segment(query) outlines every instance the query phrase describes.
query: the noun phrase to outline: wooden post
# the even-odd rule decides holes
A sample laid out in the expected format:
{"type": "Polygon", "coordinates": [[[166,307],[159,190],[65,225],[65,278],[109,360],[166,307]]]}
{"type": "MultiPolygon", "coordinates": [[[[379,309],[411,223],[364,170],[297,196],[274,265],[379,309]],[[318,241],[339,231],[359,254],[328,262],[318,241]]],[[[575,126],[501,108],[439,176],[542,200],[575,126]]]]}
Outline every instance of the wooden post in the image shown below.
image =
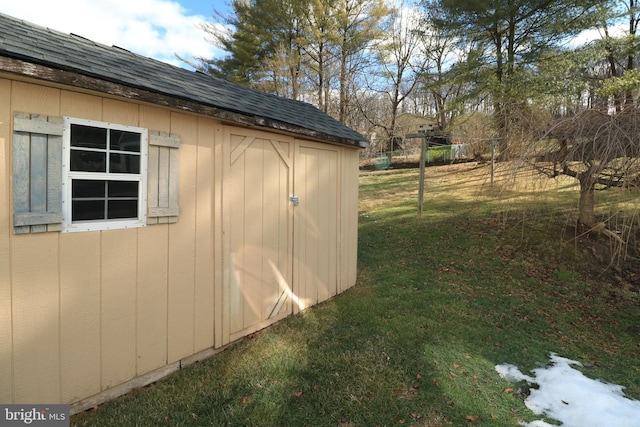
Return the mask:
{"type": "Polygon", "coordinates": [[[423,131],[419,133],[406,135],[406,138],[421,138],[420,170],[419,181],[419,190],[418,211],[418,215],[421,216],[422,211],[423,207],[424,189],[425,164],[425,160],[427,148],[427,133],[423,131]]]}
{"type": "Polygon", "coordinates": [[[426,136],[422,135],[421,140],[421,153],[420,162],[419,185],[419,192],[418,211],[418,215],[421,216],[423,208],[424,190],[425,163],[426,159],[425,160],[426,154],[426,136]]]}
{"type": "Polygon", "coordinates": [[[422,213],[423,209],[424,189],[424,182],[426,162],[427,148],[427,140],[432,138],[433,136],[443,134],[440,132],[436,133],[433,129],[428,129],[424,130],[420,129],[419,133],[406,135],[406,138],[421,138],[420,170],[419,181],[419,189],[418,212],[418,216],[420,217],[422,213]]]}

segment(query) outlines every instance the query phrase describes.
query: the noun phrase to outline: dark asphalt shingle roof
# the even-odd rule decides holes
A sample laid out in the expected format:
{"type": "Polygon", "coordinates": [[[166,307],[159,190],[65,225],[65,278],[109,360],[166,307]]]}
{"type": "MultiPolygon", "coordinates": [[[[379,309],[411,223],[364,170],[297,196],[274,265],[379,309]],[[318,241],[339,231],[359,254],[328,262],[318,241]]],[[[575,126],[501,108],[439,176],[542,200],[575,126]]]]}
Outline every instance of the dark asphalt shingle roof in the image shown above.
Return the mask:
{"type": "Polygon", "coordinates": [[[329,136],[331,140],[349,145],[364,147],[368,145],[367,140],[357,132],[334,119],[310,104],[265,93],[209,75],[188,70],[132,53],[122,48],[103,45],[73,34],[66,34],[11,17],[0,13],[0,55],[46,66],[52,68],[75,72],[89,77],[184,100],[227,111],[309,130],[316,134],[329,136]]]}

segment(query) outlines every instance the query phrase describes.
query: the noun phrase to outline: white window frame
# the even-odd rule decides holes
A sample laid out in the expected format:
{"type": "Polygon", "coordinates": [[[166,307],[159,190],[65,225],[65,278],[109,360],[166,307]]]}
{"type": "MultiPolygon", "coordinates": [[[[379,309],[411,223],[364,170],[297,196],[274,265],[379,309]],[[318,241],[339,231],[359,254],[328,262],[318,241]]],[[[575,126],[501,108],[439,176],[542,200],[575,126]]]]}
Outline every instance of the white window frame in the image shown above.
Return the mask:
{"type": "Polygon", "coordinates": [[[147,215],[147,171],[148,149],[148,130],[143,128],[69,117],[63,117],[63,123],[64,127],[62,141],[63,145],[62,168],[62,209],[63,215],[62,232],[94,231],[146,227],[147,215]],[[111,173],[107,172],[79,172],[70,170],[71,136],[71,124],[138,133],[141,135],[140,152],[140,174],[111,173]],[[137,181],[139,194],[138,199],[138,217],[134,219],[116,219],[81,221],[72,222],[72,179],[85,179],[129,181],[137,181]]]}

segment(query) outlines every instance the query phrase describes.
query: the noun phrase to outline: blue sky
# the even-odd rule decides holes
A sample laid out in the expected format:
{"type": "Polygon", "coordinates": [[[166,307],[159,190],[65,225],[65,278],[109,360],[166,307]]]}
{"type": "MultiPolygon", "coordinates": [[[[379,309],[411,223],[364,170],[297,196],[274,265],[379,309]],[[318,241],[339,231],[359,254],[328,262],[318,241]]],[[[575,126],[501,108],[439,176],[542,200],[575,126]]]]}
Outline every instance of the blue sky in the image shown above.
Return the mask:
{"type": "Polygon", "coordinates": [[[19,0],[3,2],[0,8],[0,13],[8,15],[65,33],[73,33],[103,44],[119,46],[138,54],[188,68],[188,66],[176,58],[176,54],[185,59],[200,57],[210,58],[223,56],[222,52],[206,40],[207,34],[199,27],[203,22],[210,22],[213,9],[228,10],[227,0],[33,0],[29,1],[19,0]]]}

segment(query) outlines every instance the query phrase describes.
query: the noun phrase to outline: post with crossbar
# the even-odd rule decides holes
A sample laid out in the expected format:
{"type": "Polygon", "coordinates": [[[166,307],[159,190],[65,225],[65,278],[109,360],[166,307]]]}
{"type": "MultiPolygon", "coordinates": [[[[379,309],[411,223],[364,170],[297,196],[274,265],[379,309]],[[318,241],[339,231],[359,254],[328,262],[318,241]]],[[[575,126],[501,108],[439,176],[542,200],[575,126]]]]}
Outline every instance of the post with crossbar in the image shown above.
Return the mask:
{"type": "Polygon", "coordinates": [[[425,135],[421,135],[421,153],[420,162],[419,185],[419,192],[418,211],[418,215],[421,216],[423,210],[424,188],[424,184],[426,156],[426,141],[427,139],[425,135]]]}
{"type": "Polygon", "coordinates": [[[423,208],[424,190],[424,183],[426,155],[427,149],[427,131],[422,131],[419,133],[406,135],[407,138],[421,138],[420,170],[419,177],[418,215],[421,216],[423,208]]]}

